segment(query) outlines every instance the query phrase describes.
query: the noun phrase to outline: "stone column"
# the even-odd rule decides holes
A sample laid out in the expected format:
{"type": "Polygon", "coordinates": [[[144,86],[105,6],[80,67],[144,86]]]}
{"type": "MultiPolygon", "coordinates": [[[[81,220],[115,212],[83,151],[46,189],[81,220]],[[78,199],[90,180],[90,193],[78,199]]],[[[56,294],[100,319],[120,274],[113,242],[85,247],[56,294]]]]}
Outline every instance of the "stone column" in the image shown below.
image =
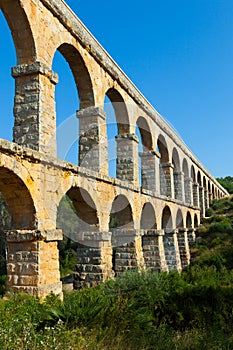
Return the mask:
{"type": "Polygon", "coordinates": [[[55,106],[54,97],[55,85],[58,81],[58,75],[40,62],[35,62],[33,63],[20,65],[12,68],[12,75],[15,79],[15,91],[14,112],[15,120],[13,132],[13,141],[21,145],[56,156],[56,129],[55,106]]]}
{"type": "Polygon", "coordinates": [[[196,229],[194,228],[188,228],[188,238],[189,246],[190,246],[195,243],[196,237],[195,233],[196,229]]]}
{"type": "Polygon", "coordinates": [[[114,229],[112,232],[112,244],[114,247],[113,268],[115,272],[116,276],[117,276],[127,270],[144,269],[145,265],[142,248],[142,238],[140,230],[129,230],[114,229]]]}
{"type": "Polygon", "coordinates": [[[79,166],[90,169],[99,172],[103,174],[108,175],[108,165],[107,142],[106,119],[106,114],[103,108],[97,107],[90,107],[77,111],[77,116],[79,119],[79,166]]]}
{"type": "Polygon", "coordinates": [[[177,199],[181,201],[184,201],[184,173],[182,172],[174,172],[174,195],[175,199],[177,199]]]}
{"type": "Polygon", "coordinates": [[[204,191],[204,195],[205,209],[209,208],[210,204],[209,199],[209,194],[208,189],[205,189],[204,191]]]}
{"type": "Polygon", "coordinates": [[[185,196],[185,203],[192,205],[193,205],[193,179],[188,177],[185,177],[184,180],[185,196]]]}
{"type": "Polygon", "coordinates": [[[209,192],[209,204],[211,204],[213,200],[213,196],[212,192],[209,192]]]}
{"type": "Polygon", "coordinates": [[[174,167],[172,163],[163,163],[161,164],[160,165],[160,193],[168,197],[174,198],[174,184],[173,173],[174,167]]]}
{"type": "Polygon", "coordinates": [[[74,282],[74,289],[78,289],[82,287],[88,287],[96,285],[104,281],[113,277],[112,262],[112,255],[111,236],[111,232],[84,232],[80,235],[79,240],[80,246],[77,250],[77,263],[75,267],[74,282]]]}
{"type": "Polygon", "coordinates": [[[181,270],[181,264],[179,248],[178,243],[177,234],[178,230],[173,230],[169,229],[169,233],[168,231],[167,233],[165,229],[164,241],[164,245],[165,257],[168,268],[169,271],[174,270],[182,271],[181,270]]]}
{"type": "Polygon", "coordinates": [[[134,134],[121,134],[116,136],[117,148],[117,162],[116,175],[119,179],[133,182],[136,185],[138,185],[138,145],[139,141],[137,136],[134,134]]]}
{"type": "Polygon", "coordinates": [[[168,269],[165,258],[164,246],[163,242],[164,230],[154,230],[150,229],[152,230],[145,230],[143,235],[142,238],[142,243],[144,259],[146,268],[152,271],[152,272],[159,271],[168,271],[168,269]]]}
{"type": "Polygon", "coordinates": [[[181,264],[182,269],[186,267],[190,264],[190,254],[188,238],[188,229],[186,228],[180,228],[177,235],[179,248],[181,264]]]}
{"type": "Polygon", "coordinates": [[[62,283],[60,282],[59,261],[59,254],[57,246],[57,241],[63,239],[61,230],[49,230],[45,231],[33,230],[15,230],[13,231],[6,231],[7,249],[7,290],[10,291],[27,293],[36,297],[41,297],[43,298],[51,292],[61,296],[62,298],[62,283]]]}
{"type": "Polygon", "coordinates": [[[199,208],[199,184],[197,183],[193,183],[193,204],[194,206],[199,208]]]}
{"type": "Polygon", "coordinates": [[[199,202],[200,212],[202,216],[205,216],[205,203],[204,192],[204,188],[201,186],[199,186],[199,202]]]}
{"type": "Polygon", "coordinates": [[[154,151],[150,150],[152,151],[142,152],[140,154],[141,159],[142,179],[142,188],[145,189],[150,190],[156,193],[159,193],[159,167],[158,158],[160,158],[160,156],[158,152],[154,151]]]}

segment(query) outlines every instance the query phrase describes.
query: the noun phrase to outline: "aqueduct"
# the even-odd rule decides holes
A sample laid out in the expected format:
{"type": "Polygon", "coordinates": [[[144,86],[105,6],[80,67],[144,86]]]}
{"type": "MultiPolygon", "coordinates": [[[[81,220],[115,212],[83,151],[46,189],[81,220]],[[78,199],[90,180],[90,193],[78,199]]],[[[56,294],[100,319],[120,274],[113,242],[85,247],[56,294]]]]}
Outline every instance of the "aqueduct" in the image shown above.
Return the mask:
{"type": "Polygon", "coordinates": [[[51,291],[57,294],[63,293],[60,280],[57,242],[62,239],[62,231],[57,228],[57,209],[63,196],[67,195],[72,202],[81,222],[76,233],[80,244],[75,277],[76,287],[97,283],[136,266],[149,268],[155,271],[176,269],[180,270],[190,263],[189,245],[193,240],[201,217],[213,199],[222,197],[228,194],[198,160],[175,132],[142,95],[66,4],[63,0],[0,0],[1,8],[12,34],[17,57],[17,65],[11,69],[15,82],[13,142],[0,139],[0,190],[7,204],[11,217],[11,229],[6,232],[7,246],[7,288],[43,297],[51,291]],[[53,58],[58,50],[70,66],[77,89],[80,107],[76,114],[79,121],[79,164],[73,164],[58,158],[56,151],[56,124],[55,87],[59,82],[58,75],[52,70],[53,58]],[[117,130],[116,141],[117,147],[116,178],[110,177],[108,170],[108,141],[104,103],[106,95],[111,102],[116,116],[117,130]],[[143,147],[139,153],[137,130],[143,147]],[[141,165],[139,170],[138,162],[139,157],[141,165]]]}

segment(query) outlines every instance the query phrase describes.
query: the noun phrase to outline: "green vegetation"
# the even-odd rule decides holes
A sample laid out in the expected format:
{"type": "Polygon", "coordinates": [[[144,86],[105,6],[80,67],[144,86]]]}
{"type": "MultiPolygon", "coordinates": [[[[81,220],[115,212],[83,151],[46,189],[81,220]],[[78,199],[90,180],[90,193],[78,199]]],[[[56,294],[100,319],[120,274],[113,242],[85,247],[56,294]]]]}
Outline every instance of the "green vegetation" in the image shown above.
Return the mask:
{"type": "Polygon", "coordinates": [[[217,178],[217,181],[231,194],[233,194],[233,177],[229,176],[228,176],[224,178],[217,178]]]}
{"type": "MultiPolygon", "coordinates": [[[[0,299],[0,349],[7,350],[12,350],[16,348],[20,350],[61,350],[82,350],[87,349],[94,350],[166,350],[233,349],[233,197],[214,201],[208,213],[210,217],[203,220],[202,225],[197,232],[197,241],[191,250],[193,259],[192,265],[180,274],[176,272],[167,273],[133,272],[126,273],[114,280],[109,281],[93,288],[84,289],[65,294],[62,302],[52,294],[43,302],[24,295],[11,295],[6,298],[0,299]]],[[[70,251],[69,243],[67,239],[65,251],[70,251]]]]}

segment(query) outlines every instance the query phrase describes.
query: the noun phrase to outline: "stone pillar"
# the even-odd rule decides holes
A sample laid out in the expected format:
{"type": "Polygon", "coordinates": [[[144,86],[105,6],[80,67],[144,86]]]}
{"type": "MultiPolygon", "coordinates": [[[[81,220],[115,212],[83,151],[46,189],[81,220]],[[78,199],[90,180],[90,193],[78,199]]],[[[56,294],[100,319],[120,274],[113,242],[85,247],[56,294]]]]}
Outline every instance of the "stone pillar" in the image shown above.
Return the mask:
{"type": "Polygon", "coordinates": [[[165,257],[168,268],[169,271],[174,270],[182,271],[181,270],[181,264],[179,248],[178,243],[177,234],[178,230],[173,230],[169,229],[169,233],[168,231],[167,233],[165,229],[164,241],[164,245],[165,257]]]}
{"type": "Polygon", "coordinates": [[[156,230],[150,229],[152,230],[146,230],[144,231],[144,235],[142,237],[142,243],[144,259],[146,268],[152,271],[152,272],[159,271],[168,271],[168,269],[165,258],[165,255],[163,242],[164,230],[156,230]]]}
{"type": "Polygon", "coordinates": [[[197,183],[193,183],[193,204],[194,206],[199,208],[199,184],[197,183]]]}
{"type": "Polygon", "coordinates": [[[174,172],[174,198],[178,200],[183,201],[185,200],[184,195],[184,173],[182,172],[174,172]]]}
{"type": "Polygon", "coordinates": [[[77,263],[75,267],[74,282],[74,289],[78,289],[82,287],[88,287],[96,285],[104,281],[113,277],[112,264],[112,257],[111,236],[111,232],[83,232],[79,238],[80,247],[77,250],[77,263]]]}
{"type": "Polygon", "coordinates": [[[209,193],[207,189],[204,190],[204,195],[205,209],[209,208],[210,204],[209,199],[209,193]]]}
{"type": "Polygon", "coordinates": [[[150,150],[152,151],[142,152],[140,154],[141,159],[142,179],[142,188],[145,189],[150,190],[156,193],[159,193],[159,167],[158,158],[160,158],[160,155],[155,151],[150,150]]]}
{"type": "Polygon", "coordinates": [[[192,205],[193,205],[193,179],[188,177],[185,177],[184,180],[185,196],[185,203],[192,205]]]}
{"type": "Polygon", "coordinates": [[[134,134],[121,134],[116,136],[117,148],[117,161],[116,174],[117,178],[123,180],[132,181],[136,185],[138,185],[138,145],[139,141],[137,136],[134,134]]]}
{"type": "Polygon", "coordinates": [[[186,267],[190,264],[190,252],[188,238],[188,229],[186,228],[180,228],[177,235],[179,248],[181,264],[182,269],[186,267]]]}
{"type": "Polygon", "coordinates": [[[205,216],[205,203],[204,192],[204,188],[201,186],[199,186],[199,204],[200,212],[202,216],[205,216]]]}
{"type": "Polygon", "coordinates": [[[79,166],[90,169],[99,172],[103,174],[108,175],[108,165],[107,142],[106,119],[106,114],[103,108],[97,107],[90,107],[77,111],[77,116],[79,119],[79,166]]]}
{"type": "Polygon", "coordinates": [[[60,282],[59,261],[59,254],[57,246],[57,241],[63,239],[61,230],[49,230],[45,231],[33,230],[16,230],[12,231],[6,231],[7,247],[7,290],[10,291],[27,293],[34,296],[43,298],[51,292],[61,296],[62,298],[62,283],[60,282]]]}
{"type": "Polygon", "coordinates": [[[213,196],[212,192],[209,192],[209,204],[211,204],[213,200],[213,196]]]}
{"type": "Polygon", "coordinates": [[[188,228],[188,240],[189,246],[190,246],[195,243],[196,237],[195,233],[196,229],[194,228],[188,228]]]}
{"type": "Polygon", "coordinates": [[[117,276],[127,270],[144,269],[145,265],[142,248],[142,238],[140,230],[129,230],[114,229],[112,232],[112,243],[115,247],[114,249],[113,266],[116,276],[117,276]]]}
{"type": "Polygon", "coordinates": [[[56,129],[55,106],[54,97],[55,89],[55,85],[58,81],[58,75],[40,62],[35,62],[31,64],[24,64],[12,68],[12,75],[15,79],[15,91],[14,112],[15,120],[13,132],[13,141],[20,145],[44,152],[52,156],[56,156],[56,129]]]}
{"type": "Polygon", "coordinates": [[[174,167],[172,163],[162,163],[164,164],[160,164],[160,193],[168,197],[174,198],[174,184],[173,173],[174,167]]]}

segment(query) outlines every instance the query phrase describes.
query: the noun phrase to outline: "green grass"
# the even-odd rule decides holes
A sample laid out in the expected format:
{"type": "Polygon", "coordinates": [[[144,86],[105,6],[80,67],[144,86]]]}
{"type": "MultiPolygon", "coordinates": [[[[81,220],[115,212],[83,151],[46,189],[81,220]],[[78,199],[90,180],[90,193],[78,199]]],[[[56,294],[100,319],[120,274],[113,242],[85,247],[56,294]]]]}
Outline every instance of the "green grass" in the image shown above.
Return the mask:
{"type": "MultiPolygon", "coordinates": [[[[128,272],[114,280],[108,281],[96,287],[65,293],[63,302],[52,294],[43,302],[25,295],[13,295],[0,299],[0,349],[5,350],[17,349],[22,350],[65,350],[82,350],[87,349],[94,350],[166,350],[233,349],[233,217],[232,198],[214,202],[209,212],[211,216],[203,221],[202,225],[197,232],[197,242],[192,249],[192,254],[195,259],[193,264],[180,274],[176,272],[167,273],[133,272],[128,272]]],[[[64,268],[70,268],[69,261],[64,253],[63,262],[64,268]]]]}

